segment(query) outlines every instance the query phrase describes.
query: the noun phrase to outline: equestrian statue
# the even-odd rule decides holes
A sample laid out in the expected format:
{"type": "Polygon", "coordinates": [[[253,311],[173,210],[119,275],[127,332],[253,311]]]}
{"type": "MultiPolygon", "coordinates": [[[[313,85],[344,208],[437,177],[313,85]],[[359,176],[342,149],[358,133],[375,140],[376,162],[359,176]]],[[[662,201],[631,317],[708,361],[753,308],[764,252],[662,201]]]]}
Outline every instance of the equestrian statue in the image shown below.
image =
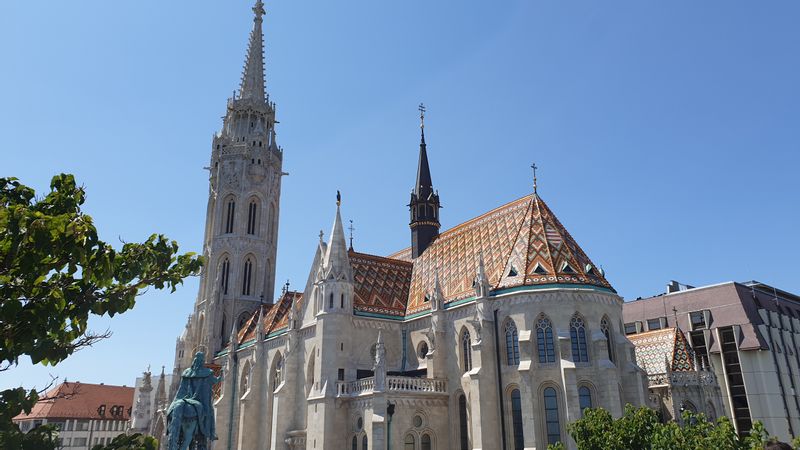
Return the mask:
{"type": "Polygon", "coordinates": [[[191,366],[182,373],[180,385],[173,401],[167,411],[167,424],[166,431],[168,438],[167,450],[207,450],[209,440],[216,440],[215,423],[212,399],[212,389],[214,385],[222,380],[222,375],[215,377],[212,370],[204,366],[205,357],[203,352],[197,352],[191,366]]]}

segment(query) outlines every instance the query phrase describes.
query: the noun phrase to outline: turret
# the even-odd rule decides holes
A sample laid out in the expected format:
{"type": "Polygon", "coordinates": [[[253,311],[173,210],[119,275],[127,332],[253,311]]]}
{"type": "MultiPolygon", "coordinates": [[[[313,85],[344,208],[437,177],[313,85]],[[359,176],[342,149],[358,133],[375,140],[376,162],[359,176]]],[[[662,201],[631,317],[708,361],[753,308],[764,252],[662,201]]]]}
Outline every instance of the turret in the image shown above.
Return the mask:
{"type": "Polygon", "coordinates": [[[438,193],[433,189],[424,133],[424,106],[420,104],[421,136],[417,174],[414,188],[411,193],[411,199],[409,204],[411,236],[412,243],[411,248],[411,257],[415,258],[421,255],[438,235],[440,227],[439,216],[440,203],[438,193]]]}
{"type": "Polygon", "coordinates": [[[318,280],[322,297],[322,303],[320,311],[330,312],[352,312],[353,276],[348,254],[348,249],[343,228],[340,209],[341,201],[341,195],[337,190],[337,205],[335,218],[330,235],[329,241],[325,249],[318,275],[318,280]]]}

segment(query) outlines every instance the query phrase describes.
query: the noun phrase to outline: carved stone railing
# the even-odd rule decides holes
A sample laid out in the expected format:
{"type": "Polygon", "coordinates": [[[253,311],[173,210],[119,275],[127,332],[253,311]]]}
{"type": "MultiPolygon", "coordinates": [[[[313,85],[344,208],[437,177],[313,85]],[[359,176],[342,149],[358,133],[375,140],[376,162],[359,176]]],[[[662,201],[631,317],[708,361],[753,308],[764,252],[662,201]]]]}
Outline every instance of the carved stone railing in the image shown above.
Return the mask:
{"type": "MultiPolygon", "coordinates": [[[[386,389],[388,392],[401,393],[419,393],[424,394],[429,393],[438,394],[442,394],[446,393],[446,380],[442,379],[420,378],[415,377],[389,376],[386,379],[386,389]]],[[[369,394],[373,393],[375,388],[374,377],[370,377],[348,382],[341,381],[337,382],[337,396],[356,396],[369,394]]]]}
{"type": "Polygon", "coordinates": [[[681,372],[677,372],[652,374],[648,374],[648,385],[652,387],[656,386],[675,385],[713,385],[717,383],[714,373],[709,371],[701,370],[702,371],[681,372]]]}

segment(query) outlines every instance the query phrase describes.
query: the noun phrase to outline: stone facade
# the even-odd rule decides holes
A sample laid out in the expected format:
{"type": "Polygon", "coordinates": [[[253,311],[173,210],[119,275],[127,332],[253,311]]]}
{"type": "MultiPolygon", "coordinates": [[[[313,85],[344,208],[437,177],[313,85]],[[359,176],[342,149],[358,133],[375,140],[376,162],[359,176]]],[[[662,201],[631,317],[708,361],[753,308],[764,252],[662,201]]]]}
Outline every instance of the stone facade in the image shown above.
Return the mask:
{"type": "Polygon", "coordinates": [[[176,346],[176,376],[197,350],[206,350],[210,364],[225,373],[214,399],[218,438],[213,449],[385,449],[389,447],[412,449],[544,449],[549,442],[562,441],[574,448],[566,433],[566,424],[580,417],[584,407],[604,407],[619,417],[625,403],[645,405],[648,397],[646,373],[636,365],[632,345],[622,330],[622,300],[536,192],[439,234],[439,195],[433,188],[424,135],[421,139],[417,179],[410,206],[412,245],[388,257],[360,253],[347,245],[341,218],[341,198],[338,194],[333,225],[327,239],[321,234],[305,284],[299,292],[286,290],[272,303],[282,157],[275,141],[275,107],[264,94],[261,26],[263,7],[258,0],[240,94],[229,101],[222,132],[214,137],[204,253],[208,261],[193,314],[176,346]],[[253,234],[248,206],[252,199],[258,207],[253,234]],[[241,291],[248,278],[253,282],[249,294],[241,291]],[[247,277],[246,261],[252,261],[253,277],[247,277]]]}

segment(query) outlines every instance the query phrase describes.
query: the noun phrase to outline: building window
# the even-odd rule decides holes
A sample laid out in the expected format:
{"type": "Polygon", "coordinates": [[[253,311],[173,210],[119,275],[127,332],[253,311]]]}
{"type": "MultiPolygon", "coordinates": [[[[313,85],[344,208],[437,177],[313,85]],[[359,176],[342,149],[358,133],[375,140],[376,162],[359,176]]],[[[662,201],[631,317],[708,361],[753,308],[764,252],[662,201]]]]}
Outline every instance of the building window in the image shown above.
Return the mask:
{"type": "Polygon", "coordinates": [[[582,415],[585,408],[593,408],[591,390],[586,386],[582,386],[578,388],[579,398],[579,406],[582,415]]]}
{"type": "Polygon", "coordinates": [[[249,296],[251,293],[252,264],[251,258],[247,258],[244,264],[243,276],[242,295],[249,296]]]}
{"type": "Polygon", "coordinates": [[[545,411],[547,442],[549,444],[555,444],[560,442],[560,426],[557,394],[555,389],[551,387],[546,387],[543,392],[545,411]]]}
{"type": "Polygon", "coordinates": [[[470,337],[469,331],[465,329],[463,332],[461,340],[462,352],[462,359],[463,371],[464,373],[469,372],[472,368],[471,338],[470,337]]]}
{"type": "Polygon", "coordinates": [[[664,328],[664,323],[666,323],[666,318],[657,318],[653,319],[648,319],[647,322],[648,330],[651,331],[658,330],[664,328]]]}
{"type": "Polygon", "coordinates": [[[221,269],[221,273],[220,277],[221,281],[221,287],[224,295],[228,294],[229,275],[230,269],[230,263],[228,258],[225,258],[222,264],[221,269]]]}
{"type": "Polygon", "coordinates": [[[586,337],[585,325],[583,320],[579,315],[574,315],[570,322],[570,330],[572,353],[573,362],[588,362],[589,358],[586,337]]]}
{"type": "Polygon", "coordinates": [[[506,323],[505,328],[507,363],[510,366],[514,366],[519,364],[520,360],[519,347],[518,332],[516,327],[514,321],[509,319],[506,323]]]}
{"type": "Polygon", "coordinates": [[[421,440],[421,450],[432,450],[432,440],[430,435],[428,434],[423,434],[421,440]]]}
{"type": "Polygon", "coordinates": [[[552,326],[550,320],[541,315],[537,321],[537,342],[539,362],[543,364],[556,362],[555,361],[554,340],[552,326]]]}
{"type": "Polygon", "coordinates": [[[428,343],[424,341],[420,343],[418,353],[419,359],[423,360],[424,359],[426,358],[429,351],[428,343]]]}
{"type": "Polygon", "coordinates": [[[468,422],[466,398],[462,393],[458,400],[459,416],[459,420],[460,450],[469,450],[469,441],[468,434],[469,436],[468,427],[469,427],[468,422]]]}
{"type": "Polygon", "coordinates": [[[601,321],[601,330],[603,333],[606,341],[607,347],[608,359],[613,362],[614,361],[613,352],[614,347],[613,342],[612,335],[612,331],[607,317],[603,317],[601,321]]]}
{"type": "Polygon", "coordinates": [[[694,330],[705,328],[707,327],[706,319],[704,311],[694,311],[689,313],[691,325],[691,329],[694,330]]]}
{"type": "Polygon", "coordinates": [[[335,294],[331,293],[329,295],[329,309],[333,309],[334,303],[334,295],[335,294]]]}
{"type": "Polygon", "coordinates": [[[225,226],[225,234],[233,233],[234,226],[235,210],[235,201],[232,199],[228,201],[227,206],[225,226]]]}
{"type": "Polygon", "coordinates": [[[340,308],[343,309],[344,309],[344,302],[345,298],[343,292],[340,297],[340,308]]]}
{"type": "Polygon", "coordinates": [[[368,439],[367,435],[364,435],[362,438],[362,450],[368,450],[368,439]]]}
{"type": "Polygon", "coordinates": [[[626,335],[636,334],[638,331],[636,322],[632,322],[628,323],[624,323],[624,330],[626,335]]]}
{"type": "Polygon", "coordinates": [[[414,435],[411,434],[407,434],[404,441],[404,450],[416,450],[415,446],[416,447],[414,435]]]}
{"type": "Polygon", "coordinates": [[[255,200],[250,202],[248,211],[247,234],[252,235],[256,235],[257,209],[257,204],[255,200]]]}
{"type": "Polygon", "coordinates": [[[519,389],[514,389],[511,393],[511,405],[512,415],[514,450],[524,450],[524,436],[522,415],[521,406],[521,397],[519,389]]]}
{"type": "Polygon", "coordinates": [[[354,450],[358,450],[358,438],[357,436],[353,436],[352,441],[351,449],[354,450]]]}

